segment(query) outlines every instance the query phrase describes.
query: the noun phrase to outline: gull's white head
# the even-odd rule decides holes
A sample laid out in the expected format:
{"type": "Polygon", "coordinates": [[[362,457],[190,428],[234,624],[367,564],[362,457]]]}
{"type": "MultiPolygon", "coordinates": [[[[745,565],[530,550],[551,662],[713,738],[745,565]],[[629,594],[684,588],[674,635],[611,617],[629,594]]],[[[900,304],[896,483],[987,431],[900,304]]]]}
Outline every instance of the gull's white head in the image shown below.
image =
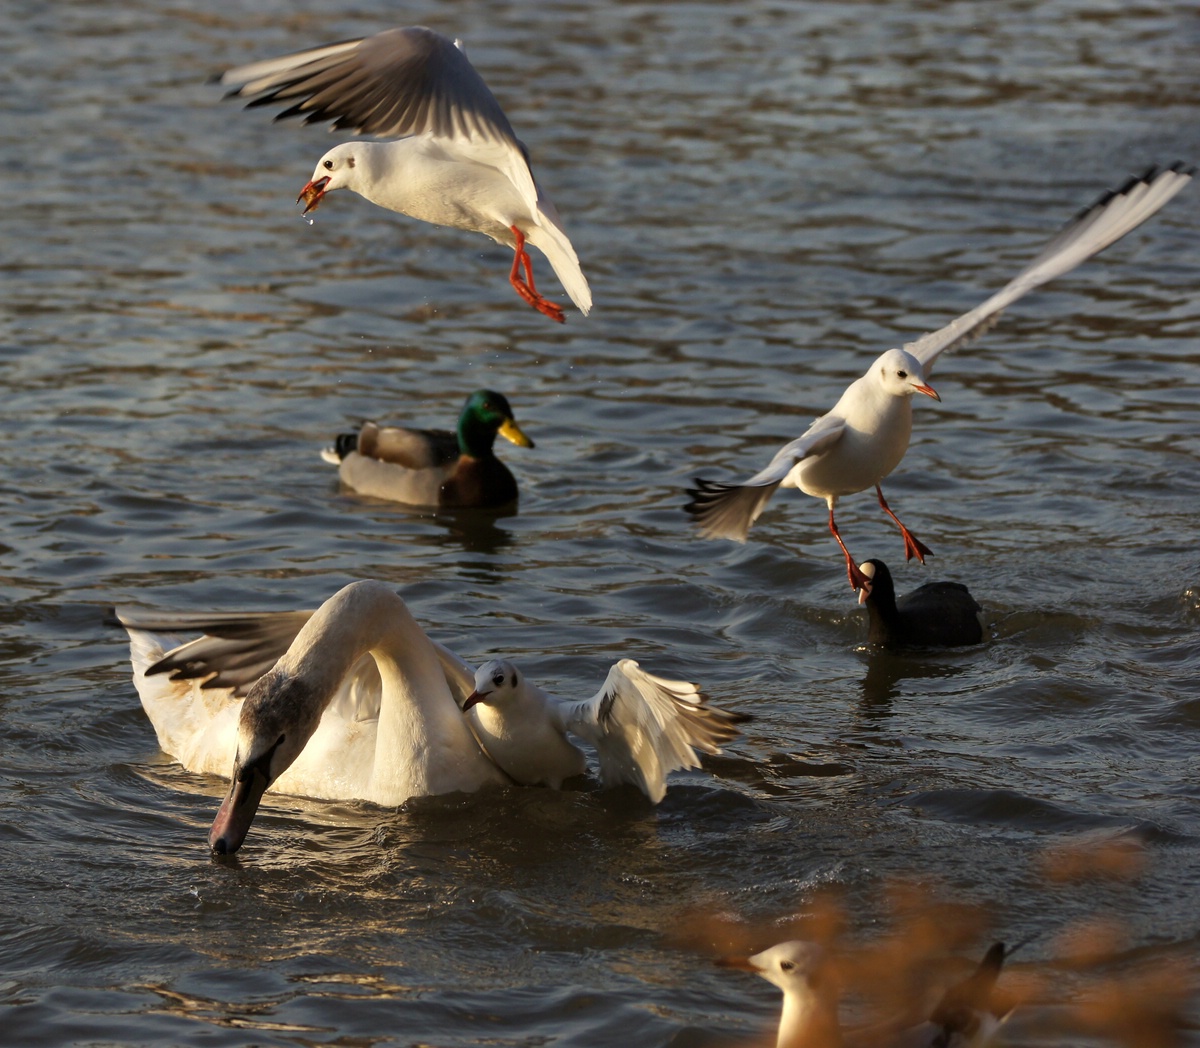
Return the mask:
{"type": "Polygon", "coordinates": [[[838,989],[824,950],[818,944],[793,939],[779,944],[745,959],[728,959],[718,962],[725,966],[742,968],[756,972],[782,990],[784,997],[776,1048],[841,1048],[842,1040],[838,1019],[838,989]]]}
{"type": "Polygon", "coordinates": [[[520,673],[512,663],[504,660],[490,660],[480,666],[476,672],[473,692],[465,701],[462,708],[464,712],[480,703],[495,705],[503,702],[515,693],[522,679],[520,673]]]}
{"type": "Polygon", "coordinates": [[[338,145],[329,150],[317,164],[312,178],[301,191],[296,201],[304,200],[306,206],[303,213],[307,214],[319,206],[326,192],[342,188],[354,189],[358,182],[362,152],[360,143],[351,142],[338,145]]]}
{"type": "Polygon", "coordinates": [[[763,977],[781,989],[786,995],[823,997],[825,992],[823,969],[825,961],[825,954],[821,947],[814,943],[798,940],[793,940],[778,944],[748,958],[748,965],[763,977]]]}
{"type": "Polygon", "coordinates": [[[927,382],[921,362],[906,350],[898,349],[891,349],[882,354],[872,366],[871,372],[876,378],[882,389],[890,395],[899,397],[908,396],[919,392],[940,401],[940,396],[927,382]]]}

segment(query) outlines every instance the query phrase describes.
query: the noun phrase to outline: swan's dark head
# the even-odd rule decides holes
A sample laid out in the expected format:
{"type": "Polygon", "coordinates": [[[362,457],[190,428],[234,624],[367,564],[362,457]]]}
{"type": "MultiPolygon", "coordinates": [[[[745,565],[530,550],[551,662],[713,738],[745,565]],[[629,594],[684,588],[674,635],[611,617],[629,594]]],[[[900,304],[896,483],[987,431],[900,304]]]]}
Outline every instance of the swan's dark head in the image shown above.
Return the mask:
{"type": "Polygon", "coordinates": [[[219,809],[209,833],[209,845],[215,855],[231,854],[240,848],[248,833],[264,793],[297,758],[319,722],[322,706],[302,679],[287,674],[276,668],[255,683],[243,704],[239,720],[237,751],[232,772],[230,789],[219,809]]]}

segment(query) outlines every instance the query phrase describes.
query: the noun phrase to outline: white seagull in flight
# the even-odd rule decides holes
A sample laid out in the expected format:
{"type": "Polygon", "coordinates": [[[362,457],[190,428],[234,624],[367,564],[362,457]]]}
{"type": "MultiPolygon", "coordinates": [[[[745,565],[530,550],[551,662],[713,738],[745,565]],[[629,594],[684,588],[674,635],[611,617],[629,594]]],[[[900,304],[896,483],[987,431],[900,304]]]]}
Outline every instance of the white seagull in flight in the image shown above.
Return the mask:
{"type": "Polygon", "coordinates": [[[333,147],[322,158],[298,198],[305,200],[305,214],[317,207],[327,192],[345,187],[386,208],[433,224],[480,232],[515,251],[509,282],[528,304],[561,324],[564,310],[536,291],[527,242],[544,252],[572,301],[586,316],[592,305],[590,288],[553,204],[536,185],[525,146],[519,141],[498,102],[469,61],[459,43],[421,26],[388,30],[370,37],[340,42],[228,70],[217,81],[233,88],[229,97],[249,98],[248,107],[282,104],[289,106],[276,119],[299,115],[308,123],[332,120],[332,129],[393,139],[384,142],[352,141],[333,147]]]}

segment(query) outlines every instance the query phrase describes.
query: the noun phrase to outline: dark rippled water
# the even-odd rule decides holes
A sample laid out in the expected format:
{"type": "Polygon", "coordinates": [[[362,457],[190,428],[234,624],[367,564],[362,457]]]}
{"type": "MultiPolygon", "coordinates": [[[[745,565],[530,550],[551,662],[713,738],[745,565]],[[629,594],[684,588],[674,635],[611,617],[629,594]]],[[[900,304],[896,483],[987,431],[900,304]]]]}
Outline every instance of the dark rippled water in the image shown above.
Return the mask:
{"type": "MultiPolygon", "coordinates": [[[[746,1042],[773,1025],[777,992],[680,944],[675,933],[709,910],[769,937],[831,884],[843,892],[851,937],[879,934],[887,882],[909,874],[990,913],[993,935],[1041,937],[1025,949],[1030,967],[1055,958],[1064,931],[1104,915],[1124,928],[1112,972],[1173,960],[1195,976],[1200,905],[1200,570],[1195,527],[1200,486],[1200,190],[1192,186],[1159,217],[1082,270],[1023,303],[984,341],[941,362],[942,404],[918,404],[914,445],[888,488],[894,507],[937,553],[928,569],[900,564],[901,542],[866,494],[846,502],[840,523],[855,553],[890,559],[902,592],[936,576],[965,580],[985,607],[988,641],[977,650],[901,657],[870,652],[819,502],[784,492],[742,546],[696,540],[679,509],[691,475],[743,476],[824,410],[878,352],[948,320],[1004,281],[1072,211],[1147,163],[1200,158],[1196,12],[1192,4],[1053,2],[446,3],[401,9],[383,4],[87,2],[7,5],[1,349],[6,385],[0,615],[0,1042],[15,1044],[690,1046],[746,1042]],[[274,798],[237,863],[212,862],[203,843],[222,783],[186,773],[158,750],[103,606],[280,609],[314,605],[353,578],[395,582],[429,631],[470,658],[505,652],[555,691],[590,693],[619,654],[703,683],[714,698],[756,718],[708,772],[678,777],[658,810],[630,792],[512,790],[422,801],[402,811],[274,798]],[[527,142],[594,284],[596,312],[559,328],[521,305],[506,284],[507,253],[477,237],[413,224],[338,194],[308,227],[290,204],[330,138],[222,103],[204,77],[221,67],[379,29],[401,20],[460,35],[527,142]],[[341,493],[316,451],[337,430],[366,416],[449,424],[467,392],[484,384],[507,392],[537,449],[504,451],[523,489],[519,516],[427,515],[341,493]],[[1041,858],[1051,847],[1116,838],[1140,843],[1146,868],[1133,882],[1048,883],[1041,858]]],[[[1062,1043],[1032,1027],[1013,1044],[1062,1043]]]]}

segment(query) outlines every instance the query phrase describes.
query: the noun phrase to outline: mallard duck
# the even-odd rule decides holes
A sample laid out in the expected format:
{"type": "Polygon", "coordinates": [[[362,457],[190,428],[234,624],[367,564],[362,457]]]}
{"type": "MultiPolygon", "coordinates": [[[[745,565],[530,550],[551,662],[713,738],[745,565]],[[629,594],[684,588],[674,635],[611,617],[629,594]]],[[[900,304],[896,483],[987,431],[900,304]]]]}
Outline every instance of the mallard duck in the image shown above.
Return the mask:
{"type": "Polygon", "coordinates": [[[597,746],[603,783],[635,782],[654,803],[663,798],[665,774],[675,768],[697,766],[696,748],[710,753],[735,734],[740,716],[709,706],[695,685],[653,676],[627,658],[615,664],[599,694],[575,705],[551,698],[506,662],[489,662],[478,670],[426,635],[398,595],[382,582],[362,581],[346,586],[314,611],[237,614],[178,614],[117,609],[117,619],[129,634],[134,683],[162,748],[190,771],[231,776],[231,786],[210,831],[209,844],[219,854],[240,848],[265,790],[324,799],[361,799],[394,806],[416,796],[473,791],[490,784],[558,784],[585,769],[582,753],[564,737],[568,728],[597,746]],[[177,646],[167,639],[195,633],[200,637],[177,646]]]}
{"type": "Polygon", "coordinates": [[[964,584],[950,581],[938,581],[924,584],[898,601],[890,571],[881,560],[871,559],[860,565],[865,581],[859,592],[859,603],[867,606],[869,620],[868,643],[895,647],[908,646],[952,647],[979,644],[984,634],[977,614],[982,610],[964,584]]]}
{"type": "Polygon", "coordinates": [[[535,288],[527,243],[543,251],[573,302],[586,316],[592,304],[590,289],[555,208],[534,180],[527,150],[516,137],[502,109],[457,42],[424,27],[407,27],[319,47],[229,70],[218,79],[251,106],[286,104],[282,117],[303,116],[307,122],[331,120],[334,128],[397,139],[385,142],[349,141],[327,151],[297,199],[305,201],[305,214],[317,207],[326,193],[344,187],[382,207],[433,224],[479,232],[515,251],[509,281],[526,303],[561,324],[564,319],[562,307],[544,298],[535,288]]]}
{"type": "Polygon", "coordinates": [[[1001,311],[1034,289],[1071,270],[1150,218],[1191,181],[1193,170],[1178,163],[1167,170],[1152,169],[1088,207],[1049,241],[1038,256],[1000,291],[969,312],[901,349],[890,349],[877,358],[865,374],[851,383],[831,410],[816,420],[803,435],[781,447],[764,469],[738,485],[697,478],[685,508],[705,537],[745,541],[749,530],[778,487],[794,488],[827,501],[828,525],[843,554],[850,585],[857,591],[864,581],[835,524],[834,509],[839,498],[874,487],[881,508],[901,528],[906,560],[915,555],[922,563],[930,551],[905,526],[889,506],[879,485],[903,460],[911,437],[913,396],[918,393],[941,401],[928,380],[940,355],[986,332],[999,318],[1001,311]]]}
{"type": "Polygon", "coordinates": [[[517,425],[506,397],[492,390],[479,390],[467,397],[455,431],[413,429],[366,422],[358,432],[337,435],[335,445],[320,452],[325,461],[339,465],[339,476],[346,485],[363,494],[417,506],[464,507],[498,507],[518,499],[517,483],[508,468],[494,455],[493,446],[497,433],[518,446],[532,448],[534,444],[517,425]]]}

